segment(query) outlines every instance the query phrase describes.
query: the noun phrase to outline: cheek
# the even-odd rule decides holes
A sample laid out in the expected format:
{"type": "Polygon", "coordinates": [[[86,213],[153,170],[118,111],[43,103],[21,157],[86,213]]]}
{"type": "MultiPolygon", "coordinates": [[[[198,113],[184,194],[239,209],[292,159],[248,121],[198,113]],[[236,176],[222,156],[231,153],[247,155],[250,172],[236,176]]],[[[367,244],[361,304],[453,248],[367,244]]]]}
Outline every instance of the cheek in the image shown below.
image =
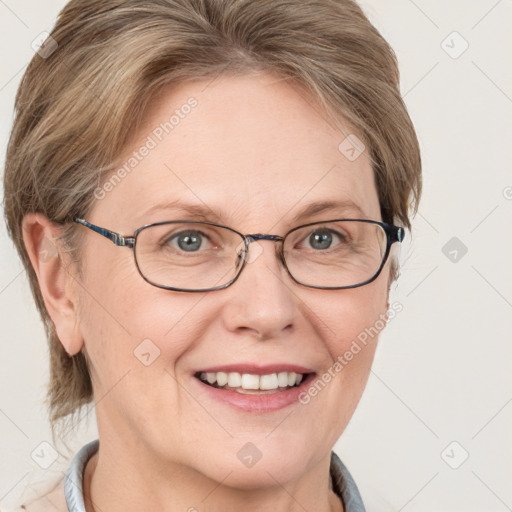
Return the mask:
{"type": "Polygon", "coordinates": [[[328,305],[324,310],[323,318],[326,328],[322,329],[326,334],[324,338],[326,347],[329,353],[330,361],[329,365],[319,377],[322,381],[337,391],[332,396],[332,400],[338,400],[339,396],[343,395],[346,401],[352,402],[354,408],[361,395],[367,381],[375,353],[379,336],[386,324],[387,298],[387,275],[382,275],[374,282],[362,287],[349,290],[340,291],[337,299],[325,301],[328,305]]]}
{"type": "Polygon", "coordinates": [[[327,332],[328,346],[333,357],[343,353],[350,348],[352,341],[359,341],[359,345],[366,343],[369,347],[385,326],[385,319],[388,298],[387,285],[388,275],[384,273],[375,281],[367,285],[357,288],[339,291],[337,297],[333,297],[332,300],[325,300],[324,315],[325,323],[329,328],[327,332]]]}
{"type": "MultiPolygon", "coordinates": [[[[137,396],[151,388],[151,381],[155,379],[171,380],[169,374],[173,375],[176,361],[198,339],[207,319],[203,313],[200,321],[194,321],[194,314],[201,308],[195,308],[204,295],[184,295],[157,288],[144,281],[137,271],[130,257],[118,259],[115,265],[89,268],[82,284],[80,322],[87,352],[91,365],[91,375],[99,396],[113,387],[119,380],[129,373],[126,386],[130,380],[136,389],[129,391],[137,396]]],[[[95,261],[103,259],[96,256],[95,261]]]]}
{"type": "Polygon", "coordinates": [[[199,317],[201,295],[176,296],[171,292],[158,289],[141,280],[140,285],[124,285],[113,279],[110,287],[99,286],[96,290],[101,300],[88,299],[88,313],[84,321],[84,334],[87,353],[89,358],[98,418],[120,428],[124,425],[146,439],[151,439],[158,427],[153,419],[157,418],[166,426],[172,425],[173,437],[177,439],[191,427],[187,422],[194,420],[189,415],[179,414],[179,411],[197,407],[179,385],[179,360],[202,338],[206,323],[213,321],[204,310],[199,317]],[[184,425],[180,424],[183,418],[188,418],[184,425]]]}

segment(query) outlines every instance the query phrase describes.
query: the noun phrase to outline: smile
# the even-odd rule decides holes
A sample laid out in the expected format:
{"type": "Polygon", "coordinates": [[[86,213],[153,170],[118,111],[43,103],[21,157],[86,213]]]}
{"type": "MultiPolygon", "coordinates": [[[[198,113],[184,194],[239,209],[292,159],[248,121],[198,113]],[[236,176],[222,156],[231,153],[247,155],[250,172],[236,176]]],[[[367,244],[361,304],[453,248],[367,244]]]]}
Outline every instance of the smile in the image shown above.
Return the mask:
{"type": "MultiPolygon", "coordinates": [[[[300,405],[299,396],[304,393],[315,379],[316,373],[302,367],[292,367],[297,370],[303,370],[303,372],[293,371],[273,371],[269,369],[257,368],[251,365],[247,370],[254,373],[244,373],[232,371],[198,371],[193,376],[193,380],[198,383],[199,388],[207,399],[245,413],[270,413],[292,405],[300,405]]],[[[273,367],[272,370],[282,369],[282,364],[279,368],[273,367]]]]}
{"type": "Polygon", "coordinates": [[[216,388],[220,388],[237,392],[251,394],[265,392],[269,393],[274,392],[280,392],[299,385],[306,374],[291,372],[270,373],[261,375],[246,373],[241,374],[237,372],[201,372],[195,375],[202,381],[216,388]]]}

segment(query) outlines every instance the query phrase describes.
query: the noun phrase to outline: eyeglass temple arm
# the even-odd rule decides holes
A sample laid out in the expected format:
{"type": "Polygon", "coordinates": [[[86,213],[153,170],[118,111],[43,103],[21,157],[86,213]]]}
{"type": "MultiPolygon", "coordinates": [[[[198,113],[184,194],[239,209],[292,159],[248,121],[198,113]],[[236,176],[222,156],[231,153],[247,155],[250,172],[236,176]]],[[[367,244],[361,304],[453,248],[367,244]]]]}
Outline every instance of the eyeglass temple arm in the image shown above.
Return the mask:
{"type": "Polygon", "coordinates": [[[120,234],[100,227],[90,223],[83,219],[74,216],[73,221],[78,223],[107,238],[112,241],[115,245],[120,246],[134,247],[135,239],[134,237],[125,237],[120,234]]]}

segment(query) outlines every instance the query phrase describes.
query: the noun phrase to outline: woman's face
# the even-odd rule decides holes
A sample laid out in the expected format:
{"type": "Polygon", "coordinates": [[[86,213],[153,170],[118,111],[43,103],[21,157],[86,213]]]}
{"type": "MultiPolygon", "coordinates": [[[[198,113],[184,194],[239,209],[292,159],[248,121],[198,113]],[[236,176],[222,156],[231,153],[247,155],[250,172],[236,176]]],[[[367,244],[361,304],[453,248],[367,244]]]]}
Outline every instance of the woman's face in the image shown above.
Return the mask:
{"type": "MultiPolygon", "coordinates": [[[[100,438],[108,440],[103,449],[131,453],[154,464],[179,464],[220,482],[229,474],[229,485],[248,488],[276,484],[269,474],[281,482],[293,480],[325,459],[348,423],[366,385],[378,337],[368,339],[349,361],[344,355],[361,333],[381,320],[387,309],[389,264],[374,282],[356,289],[326,290],[307,288],[293,282],[276,256],[276,242],[266,240],[251,244],[249,260],[239,278],[227,289],[196,293],[170,291],[150,285],[138,274],[131,248],[117,247],[105,238],[81,227],[84,231],[83,276],[80,285],[80,327],[92,374],[100,438]],[[314,396],[271,410],[250,410],[215,398],[221,394],[199,381],[195,374],[206,369],[251,365],[297,365],[316,373],[317,379],[331,370],[332,379],[314,396]],[[341,368],[332,366],[343,358],[341,368]]],[[[155,100],[131,148],[120,159],[119,167],[130,169],[120,181],[102,193],[87,221],[128,236],[144,224],[177,219],[213,220],[213,211],[224,224],[244,233],[266,233],[282,235],[299,224],[343,217],[380,220],[379,202],[370,163],[365,151],[357,158],[348,158],[338,147],[347,136],[331,127],[317,105],[304,93],[269,75],[264,74],[193,82],[165,91],[155,100]],[[298,219],[307,206],[324,204],[325,209],[298,219]],[[190,208],[204,209],[204,218],[190,208]]]]}

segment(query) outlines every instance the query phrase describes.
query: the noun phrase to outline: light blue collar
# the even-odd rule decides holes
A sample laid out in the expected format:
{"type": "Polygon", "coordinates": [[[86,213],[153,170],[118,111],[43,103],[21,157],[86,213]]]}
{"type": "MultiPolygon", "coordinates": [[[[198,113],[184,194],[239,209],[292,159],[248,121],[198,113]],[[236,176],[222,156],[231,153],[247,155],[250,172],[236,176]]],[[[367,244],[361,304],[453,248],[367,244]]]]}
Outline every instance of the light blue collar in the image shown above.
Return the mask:
{"type": "Polygon", "coordinates": [[[83,446],[75,456],[66,472],[64,487],[65,496],[69,512],[86,512],[83,497],[83,485],[82,487],[84,469],[88,460],[98,451],[99,445],[99,440],[97,439],[83,446]]]}

